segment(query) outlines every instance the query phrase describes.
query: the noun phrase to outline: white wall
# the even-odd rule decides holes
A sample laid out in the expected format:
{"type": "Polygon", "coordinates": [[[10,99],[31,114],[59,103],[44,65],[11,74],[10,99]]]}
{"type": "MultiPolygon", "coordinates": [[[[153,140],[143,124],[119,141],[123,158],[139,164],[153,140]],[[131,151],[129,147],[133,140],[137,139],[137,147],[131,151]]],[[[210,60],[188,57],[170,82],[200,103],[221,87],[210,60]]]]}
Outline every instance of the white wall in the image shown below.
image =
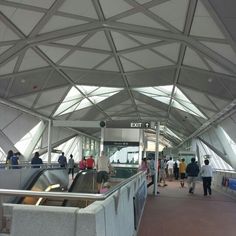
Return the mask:
{"type": "Polygon", "coordinates": [[[144,173],[124,186],[118,191],[117,191],[104,201],[97,201],[83,209],[63,207],[35,206],[14,205],[13,210],[11,233],[11,236],[17,236],[21,235],[28,236],[55,236],[131,236],[136,235],[134,224],[134,213],[133,198],[142,185],[145,184],[145,194],[144,198],[146,199],[147,194],[146,183],[146,177],[144,173]]]}

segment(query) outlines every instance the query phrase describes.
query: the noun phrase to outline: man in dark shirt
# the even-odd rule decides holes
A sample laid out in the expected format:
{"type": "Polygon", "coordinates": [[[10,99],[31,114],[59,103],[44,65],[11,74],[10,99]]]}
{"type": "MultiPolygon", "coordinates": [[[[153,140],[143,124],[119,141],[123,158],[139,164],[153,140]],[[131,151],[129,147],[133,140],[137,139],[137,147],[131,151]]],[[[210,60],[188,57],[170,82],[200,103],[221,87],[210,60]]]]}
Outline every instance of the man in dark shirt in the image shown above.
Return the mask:
{"type": "Polygon", "coordinates": [[[43,163],[42,159],[39,157],[39,152],[35,152],[34,156],[31,161],[32,168],[40,168],[40,167],[43,163]]]}
{"type": "Polygon", "coordinates": [[[65,168],[67,165],[67,160],[64,154],[64,152],[61,152],[63,153],[59,156],[58,161],[59,165],[60,163],[60,167],[65,168]]]}
{"type": "Polygon", "coordinates": [[[194,193],[196,181],[199,173],[199,167],[196,162],[195,158],[192,158],[191,161],[192,162],[188,164],[186,170],[187,176],[188,176],[187,180],[189,188],[189,193],[193,194],[194,193]]]}

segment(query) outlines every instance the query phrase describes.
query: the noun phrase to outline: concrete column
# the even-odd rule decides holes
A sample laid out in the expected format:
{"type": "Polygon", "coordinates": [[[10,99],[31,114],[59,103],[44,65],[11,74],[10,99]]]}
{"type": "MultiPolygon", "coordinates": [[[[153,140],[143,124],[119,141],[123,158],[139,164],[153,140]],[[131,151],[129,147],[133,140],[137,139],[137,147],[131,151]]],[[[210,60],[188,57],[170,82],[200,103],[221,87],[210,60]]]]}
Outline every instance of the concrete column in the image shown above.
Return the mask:
{"type": "Polygon", "coordinates": [[[48,164],[51,164],[51,158],[52,144],[52,122],[50,119],[48,122],[48,164]]]}
{"type": "Polygon", "coordinates": [[[158,166],[159,150],[159,138],[160,126],[160,122],[157,122],[156,127],[156,142],[155,157],[155,166],[156,172],[155,170],[154,186],[154,194],[157,195],[157,182],[158,170],[158,166]]]}

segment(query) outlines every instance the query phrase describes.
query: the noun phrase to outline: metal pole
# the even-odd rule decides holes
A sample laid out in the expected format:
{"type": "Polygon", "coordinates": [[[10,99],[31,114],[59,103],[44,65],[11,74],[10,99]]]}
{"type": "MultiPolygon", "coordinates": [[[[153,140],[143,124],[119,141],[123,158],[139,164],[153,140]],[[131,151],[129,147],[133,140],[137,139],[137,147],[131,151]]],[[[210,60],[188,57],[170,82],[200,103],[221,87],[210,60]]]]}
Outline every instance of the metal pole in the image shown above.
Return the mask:
{"type": "Polygon", "coordinates": [[[101,135],[100,148],[100,154],[102,150],[103,151],[104,151],[104,147],[105,135],[105,127],[102,127],[101,130],[101,135]]]}
{"type": "Polygon", "coordinates": [[[48,122],[48,164],[51,164],[51,158],[52,144],[52,139],[51,141],[52,137],[51,130],[52,126],[52,122],[50,119],[48,122]]]}
{"type": "Polygon", "coordinates": [[[156,125],[156,142],[155,157],[155,170],[154,185],[154,194],[157,195],[157,183],[158,171],[158,167],[159,151],[159,134],[160,126],[160,122],[157,122],[156,125]]]}

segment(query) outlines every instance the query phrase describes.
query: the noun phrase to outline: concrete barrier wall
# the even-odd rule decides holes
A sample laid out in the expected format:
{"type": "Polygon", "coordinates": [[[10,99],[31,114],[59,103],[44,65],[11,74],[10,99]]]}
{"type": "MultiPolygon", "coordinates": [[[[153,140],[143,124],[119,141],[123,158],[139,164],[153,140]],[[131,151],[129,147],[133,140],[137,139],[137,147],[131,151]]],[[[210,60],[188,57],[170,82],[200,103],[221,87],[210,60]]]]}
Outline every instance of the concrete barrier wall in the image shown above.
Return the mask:
{"type": "Polygon", "coordinates": [[[217,190],[232,196],[232,197],[236,197],[236,191],[231,189],[228,187],[223,185],[222,180],[223,182],[223,178],[235,178],[236,180],[236,173],[234,172],[230,172],[216,171],[213,176],[213,187],[217,190]]]}
{"type": "Polygon", "coordinates": [[[23,168],[25,169],[1,169],[0,172],[0,188],[5,189],[3,188],[10,189],[22,189],[22,188],[32,175],[38,170],[36,169],[27,169],[23,168]]]}
{"type": "Polygon", "coordinates": [[[136,179],[124,186],[104,201],[97,201],[83,209],[63,207],[35,206],[16,205],[13,207],[13,211],[11,231],[11,236],[17,236],[21,235],[28,236],[97,236],[133,236],[137,234],[134,225],[134,211],[133,198],[140,187],[146,185],[146,179],[144,174],[136,179]]]}

